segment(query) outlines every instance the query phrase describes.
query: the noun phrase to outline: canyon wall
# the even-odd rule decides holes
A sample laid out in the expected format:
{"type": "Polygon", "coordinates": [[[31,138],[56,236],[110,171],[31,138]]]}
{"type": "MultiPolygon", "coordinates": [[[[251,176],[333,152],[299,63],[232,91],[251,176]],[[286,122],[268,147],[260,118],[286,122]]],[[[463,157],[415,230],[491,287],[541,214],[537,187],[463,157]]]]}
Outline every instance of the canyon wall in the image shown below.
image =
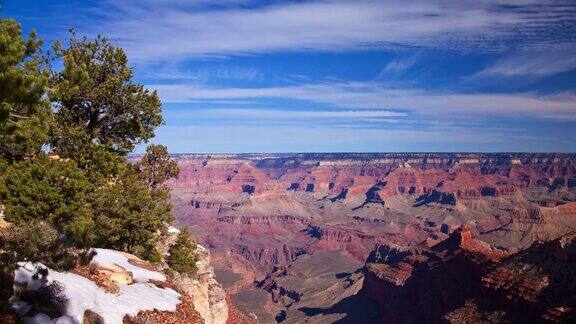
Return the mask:
{"type": "Polygon", "coordinates": [[[382,315],[381,322],[388,323],[444,322],[459,323],[490,322],[496,323],[509,322],[531,322],[568,323],[576,320],[576,287],[572,278],[576,273],[574,265],[576,249],[576,231],[545,243],[535,243],[522,252],[510,253],[493,249],[486,243],[473,239],[468,228],[460,228],[452,233],[449,238],[430,248],[422,247],[407,249],[382,245],[372,253],[364,269],[365,279],[361,293],[378,302],[382,315]]]}
{"type": "MultiPolygon", "coordinates": [[[[301,258],[323,252],[344,252],[362,265],[373,251],[384,244],[406,249],[435,246],[464,224],[474,238],[503,253],[515,253],[529,247],[536,241],[553,240],[576,229],[576,156],[567,154],[473,154],[463,153],[441,154],[291,154],[175,155],[181,170],[180,178],[169,181],[178,224],[189,228],[197,240],[212,252],[218,280],[232,296],[254,289],[258,282],[264,282],[282,266],[299,264],[301,258]]],[[[295,295],[288,286],[272,290],[269,282],[261,287],[271,290],[270,296],[280,305],[295,295]]],[[[274,306],[267,305],[271,312],[279,311],[274,306]]]]}

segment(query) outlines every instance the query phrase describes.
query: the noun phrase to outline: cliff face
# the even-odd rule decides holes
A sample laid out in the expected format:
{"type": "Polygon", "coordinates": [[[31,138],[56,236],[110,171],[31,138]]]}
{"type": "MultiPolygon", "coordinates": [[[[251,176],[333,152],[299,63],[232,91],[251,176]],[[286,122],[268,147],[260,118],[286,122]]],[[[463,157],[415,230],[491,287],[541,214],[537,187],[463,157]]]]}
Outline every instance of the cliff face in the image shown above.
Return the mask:
{"type": "MultiPolygon", "coordinates": [[[[197,270],[195,274],[191,276],[176,274],[172,281],[177,289],[189,296],[194,308],[202,319],[205,324],[221,324],[228,323],[229,306],[230,306],[225,292],[221,285],[215,278],[215,274],[214,269],[211,264],[211,253],[201,245],[197,244],[196,254],[197,260],[196,264],[197,270]]],[[[168,253],[170,246],[175,243],[180,230],[170,226],[168,236],[165,241],[158,245],[156,248],[164,254],[168,253]]]]}
{"type": "Polygon", "coordinates": [[[522,252],[511,254],[492,249],[484,243],[472,239],[468,229],[462,228],[454,232],[449,238],[430,248],[414,248],[405,250],[382,245],[372,253],[364,269],[365,275],[364,285],[361,293],[378,302],[383,322],[408,323],[427,321],[437,322],[446,321],[459,323],[484,321],[493,322],[525,321],[568,322],[574,320],[576,303],[575,284],[571,279],[576,270],[573,265],[575,255],[576,234],[572,233],[547,243],[537,243],[522,252]]]}
{"type": "Polygon", "coordinates": [[[363,284],[364,276],[358,269],[363,265],[346,252],[318,252],[313,255],[303,256],[285,266],[276,267],[265,279],[257,282],[255,286],[268,292],[274,302],[282,308],[276,315],[276,319],[286,323],[336,323],[340,322],[373,323],[379,320],[374,302],[358,294],[363,284]]]}
{"type": "MultiPolygon", "coordinates": [[[[237,294],[253,289],[253,281],[263,281],[276,267],[298,262],[299,258],[327,251],[345,251],[359,262],[364,262],[374,248],[382,244],[393,245],[403,249],[428,248],[447,238],[456,229],[465,224],[475,238],[510,253],[522,250],[539,240],[551,240],[576,229],[576,156],[557,154],[456,154],[284,154],[186,155],[176,156],[181,172],[180,179],[168,181],[179,226],[187,226],[198,241],[213,252],[213,264],[228,293],[237,294]]],[[[413,262],[396,271],[407,274],[412,267],[422,266],[413,262]]],[[[465,262],[460,266],[475,267],[456,257],[453,262],[465,262]]]]}
{"type": "MultiPolygon", "coordinates": [[[[383,313],[383,320],[391,322],[414,322],[423,321],[428,318],[440,319],[448,310],[457,308],[469,298],[477,295],[480,290],[480,279],[485,270],[484,264],[489,264],[492,260],[484,255],[495,253],[481,245],[476,246],[475,242],[471,241],[469,229],[458,229],[448,239],[429,249],[423,248],[415,248],[404,250],[392,247],[380,247],[368,260],[365,270],[365,280],[363,292],[370,297],[378,302],[383,313]]],[[[498,257],[497,252],[494,257],[498,257]]]]}
{"type": "Polygon", "coordinates": [[[337,197],[346,189],[346,196],[363,196],[376,186],[378,199],[405,193],[417,196],[427,193],[436,188],[442,191],[453,193],[457,198],[467,198],[490,197],[513,194],[519,188],[544,186],[549,188],[576,187],[574,155],[512,154],[317,154],[269,155],[240,155],[183,155],[177,157],[182,171],[180,179],[172,183],[173,188],[190,187],[191,181],[205,192],[221,192],[257,194],[277,189],[299,192],[319,192],[337,197]]]}
{"type": "MultiPolygon", "coordinates": [[[[512,248],[499,233],[517,224],[546,224],[553,232],[565,216],[554,216],[547,210],[576,200],[575,156],[569,155],[517,154],[306,154],[270,155],[246,154],[242,155],[177,155],[181,178],[169,182],[178,221],[181,225],[190,226],[196,236],[206,247],[217,251],[216,262],[228,261],[226,268],[241,268],[247,277],[260,278],[276,265],[293,261],[297,256],[320,250],[346,250],[363,262],[375,244],[387,242],[403,245],[418,243],[427,239],[442,239],[455,228],[465,223],[476,234],[485,232],[489,242],[512,248]],[[254,267],[250,269],[234,259],[238,257],[247,261],[254,267]],[[222,253],[236,256],[223,261],[222,253]],[[427,214],[423,210],[435,210],[427,214]]],[[[542,234],[534,234],[533,238],[523,243],[528,245],[542,234]]],[[[533,229],[522,227],[518,232],[529,232],[533,229]]]]}
{"type": "Polygon", "coordinates": [[[576,318],[576,283],[573,279],[576,274],[576,231],[550,242],[537,243],[529,248],[506,259],[499,263],[492,271],[482,278],[482,284],[491,295],[496,296],[498,301],[511,309],[510,313],[517,314],[519,318],[528,316],[542,321],[557,322],[574,322],[576,318]]]}
{"type": "Polygon", "coordinates": [[[197,265],[198,271],[193,277],[183,276],[177,276],[174,280],[176,286],[190,296],[192,300],[195,309],[200,315],[206,324],[223,324],[227,323],[229,310],[225,291],[218,282],[214,279],[214,271],[210,263],[210,255],[206,249],[198,244],[198,260],[197,265]]]}

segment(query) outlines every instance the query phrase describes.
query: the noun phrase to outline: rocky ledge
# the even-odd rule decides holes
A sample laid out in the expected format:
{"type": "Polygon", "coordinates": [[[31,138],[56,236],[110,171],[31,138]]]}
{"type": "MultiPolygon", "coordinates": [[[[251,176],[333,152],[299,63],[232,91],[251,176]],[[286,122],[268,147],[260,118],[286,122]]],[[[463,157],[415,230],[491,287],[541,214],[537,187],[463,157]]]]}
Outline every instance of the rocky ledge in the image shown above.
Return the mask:
{"type": "Polygon", "coordinates": [[[95,254],[89,265],[76,267],[72,272],[61,272],[50,269],[39,263],[20,263],[14,274],[14,295],[11,300],[14,310],[23,318],[24,322],[39,323],[133,323],[156,319],[169,319],[176,322],[203,323],[202,319],[191,303],[191,296],[179,293],[175,283],[149,263],[143,261],[132,255],[112,250],[94,249],[95,254]]]}
{"type": "MultiPolygon", "coordinates": [[[[130,254],[108,249],[91,249],[92,258],[88,264],[75,266],[71,272],[61,272],[50,269],[40,263],[20,263],[14,274],[14,295],[11,300],[14,311],[27,323],[150,323],[202,323],[213,324],[236,323],[250,323],[251,319],[234,308],[229,306],[229,299],[219,283],[215,280],[208,250],[198,245],[197,258],[197,271],[193,276],[182,275],[168,270],[164,264],[152,264],[130,254]]],[[[165,249],[173,242],[177,231],[173,230],[165,249]]]]}
{"type": "Polygon", "coordinates": [[[567,323],[576,320],[576,285],[572,279],[576,274],[576,231],[547,243],[535,243],[526,250],[512,254],[502,252],[472,238],[470,231],[464,227],[453,232],[449,238],[429,248],[422,246],[405,249],[388,245],[378,247],[370,256],[364,269],[365,279],[361,293],[378,302],[383,322],[408,323],[427,321],[460,323],[483,322],[516,322],[521,321],[567,323]]]}

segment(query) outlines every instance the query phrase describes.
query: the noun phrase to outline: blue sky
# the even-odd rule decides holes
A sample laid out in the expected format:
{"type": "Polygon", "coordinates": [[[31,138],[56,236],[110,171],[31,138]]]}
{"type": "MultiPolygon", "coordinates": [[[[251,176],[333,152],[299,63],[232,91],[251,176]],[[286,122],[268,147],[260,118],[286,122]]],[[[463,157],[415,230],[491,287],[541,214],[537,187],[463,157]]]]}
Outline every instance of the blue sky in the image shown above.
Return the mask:
{"type": "Polygon", "coordinates": [[[172,152],[254,152],[505,151],[576,152],[576,1],[495,0],[491,1],[448,0],[444,1],[340,1],[162,0],[44,1],[0,0],[2,16],[14,17],[21,22],[25,31],[35,30],[50,44],[57,39],[66,39],[69,27],[89,36],[102,34],[126,49],[137,80],[152,89],[157,89],[163,101],[166,124],[159,129],[153,142],[166,144],[172,152]]]}

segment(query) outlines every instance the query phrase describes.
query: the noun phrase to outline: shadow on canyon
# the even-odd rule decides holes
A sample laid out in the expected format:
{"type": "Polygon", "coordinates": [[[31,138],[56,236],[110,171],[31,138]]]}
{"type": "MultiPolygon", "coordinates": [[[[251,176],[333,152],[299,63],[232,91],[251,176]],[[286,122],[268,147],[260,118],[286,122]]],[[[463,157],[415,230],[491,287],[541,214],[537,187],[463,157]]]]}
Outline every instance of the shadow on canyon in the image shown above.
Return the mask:
{"type": "Polygon", "coordinates": [[[334,322],[335,323],[343,324],[352,323],[363,323],[368,324],[381,322],[380,317],[381,319],[380,313],[378,310],[378,305],[373,301],[367,297],[361,294],[357,294],[345,298],[330,307],[326,308],[302,307],[297,309],[302,312],[307,316],[312,317],[312,316],[336,314],[345,314],[345,317],[334,322]]]}

